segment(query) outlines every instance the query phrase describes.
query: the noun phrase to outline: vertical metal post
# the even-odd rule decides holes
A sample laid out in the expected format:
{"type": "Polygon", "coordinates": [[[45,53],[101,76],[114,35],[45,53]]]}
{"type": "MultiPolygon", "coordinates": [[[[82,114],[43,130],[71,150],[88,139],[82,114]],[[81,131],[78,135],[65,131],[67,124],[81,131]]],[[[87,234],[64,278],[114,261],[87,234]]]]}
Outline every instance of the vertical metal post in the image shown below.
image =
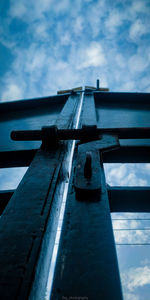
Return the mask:
{"type": "MultiPolygon", "coordinates": [[[[101,194],[99,200],[93,198],[89,203],[84,195],[80,201],[76,198],[76,194],[74,188],[74,174],[72,171],[72,178],[70,184],[65,213],[63,227],[59,249],[55,272],[51,300],[62,299],[66,300],[71,299],[76,299],[93,300],[97,299],[116,300],[121,300],[122,296],[120,280],[115,246],[111,220],[108,199],[107,191],[102,161],[100,163],[101,174],[99,180],[101,180],[102,186],[101,194]]],[[[96,124],[96,118],[90,121],[90,115],[95,115],[96,117],[95,110],[94,99],[92,95],[89,97],[85,95],[84,100],[84,108],[82,120],[82,124],[88,124],[88,115],[89,117],[89,122],[92,126],[96,124]],[[88,101],[91,96],[92,102],[88,101]]],[[[76,165],[76,157],[74,160],[74,168],[76,165]]]]}

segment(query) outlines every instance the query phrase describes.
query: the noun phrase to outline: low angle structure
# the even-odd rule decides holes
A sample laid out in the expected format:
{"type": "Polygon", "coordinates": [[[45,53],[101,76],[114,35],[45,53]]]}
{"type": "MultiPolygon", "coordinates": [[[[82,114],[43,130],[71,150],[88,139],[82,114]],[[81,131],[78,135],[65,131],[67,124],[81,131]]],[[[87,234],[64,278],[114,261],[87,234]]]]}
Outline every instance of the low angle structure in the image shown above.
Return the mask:
{"type": "Polygon", "coordinates": [[[105,178],[103,163],[141,163],[150,162],[150,94],[144,93],[115,93],[99,86],[99,80],[97,80],[97,86],[71,89],[58,92],[57,95],[35,99],[6,102],[0,104],[0,113],[1,117],[0,168],[28,167],[26,172],[16,190],[0,191],[0,210],[1,214],[0,223],[0,291],[1,299],[17,300],[34,299],[93,300],[98,299],[113,300],[119,300],[123,299],[115,244],[111,219],[111,212],[150,212],[150,187],[113,187],[108,185],[105,178]]]}

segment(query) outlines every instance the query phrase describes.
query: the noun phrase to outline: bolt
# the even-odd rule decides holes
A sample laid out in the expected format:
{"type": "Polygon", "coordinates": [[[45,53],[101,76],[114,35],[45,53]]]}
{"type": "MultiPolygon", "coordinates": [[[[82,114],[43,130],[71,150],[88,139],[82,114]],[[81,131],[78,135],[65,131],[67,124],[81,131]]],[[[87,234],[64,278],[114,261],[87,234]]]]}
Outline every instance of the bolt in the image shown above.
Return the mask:
{"type": "Polygon", "coordinates": [[[97,79],[97,89],[99,89],[99,84],[100,86],[99,82],[99,79],[97,79]]]}
{"type": "Polygon", "coordinates": [[[90,152],[86,152],[86,159],[84,169],[84,177],[88,179],[90,179],[92,175],[92,153],[90,152]]]}

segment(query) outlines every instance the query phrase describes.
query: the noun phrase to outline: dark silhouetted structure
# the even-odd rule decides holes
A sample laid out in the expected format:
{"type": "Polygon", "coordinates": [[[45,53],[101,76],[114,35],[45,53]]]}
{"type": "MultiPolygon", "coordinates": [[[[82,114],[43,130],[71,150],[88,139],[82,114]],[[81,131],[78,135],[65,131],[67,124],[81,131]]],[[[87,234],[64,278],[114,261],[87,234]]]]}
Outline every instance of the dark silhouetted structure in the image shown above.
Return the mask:
{"type": "Polygon", "coordinates": [[[96,88],[80,88],[61,92],[55,96],[35,99],[10,102],[0,104],[1,128],[1,135],[0,162],[1,168],[7,168],[29,166],[27,171],[16,190],[6,191],[1,191],[0,196],[0,295],[1,299],[35,299],[44,300],[48,276],[58,225],[60,211],[64,204],[65,208],[62,230],[55,269],[51,295],[51,299],[76,299],[93,300],[97,299],[118,300],[122,299],[122,294],[112,226],[110,212],[150,212],[150,188],[138,187],[110,187],[106,185],[103,163],[136,163],[150,162],[150,94],[136,93],[112,93],[104,89],[99,89],[99,81],[96,88]]]}

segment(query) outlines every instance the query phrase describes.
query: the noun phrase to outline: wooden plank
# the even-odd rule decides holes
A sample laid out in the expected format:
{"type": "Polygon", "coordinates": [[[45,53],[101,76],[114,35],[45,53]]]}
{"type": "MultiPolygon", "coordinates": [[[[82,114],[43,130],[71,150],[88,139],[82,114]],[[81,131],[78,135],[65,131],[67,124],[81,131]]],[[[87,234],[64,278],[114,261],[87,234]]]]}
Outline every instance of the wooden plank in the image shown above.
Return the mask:
{"type": "MultiPolygon", "coordinates": [[[[66,149],[63,144],[57,149],[49,151],[45,149],[41,149],[37,151],[36,155],[14,194],[13,195],[0,219],[0,242],[2,246],[0,248],[0,294],[2,299],[28,299],[33,281],[35,276],[35,271],[43,239],[52,205],[58,178],[63,175],[60,173],[61,165],[66,149]]],[[[56,123],[60,126],[70,127],[71,120],[70,113],[74,119],[74,114],[68,109],[68,105],[67,103],[56,123]],[[65,115],[65,119],[61,117],[65,115]]],[[[72,110],[77,104],[78,98],[77,96],[74,100],[72,110]]],[[[52,232],[53,236],[52,242],[54,242],[55,236],[55,232],[52,232]]],[[[56,207],[56,211],[59,212],[59,207],[56,207]]],[[[52,252],[48,254],[51,256],[52,252]]],[[[71,103],[73,101],[71,97],[71,103]]]]}
{"type": "Polygon", "coordinates": [[[57,91],[57,93],[58,95],[72,93],[73,92],[77,92],[82,91],[82,86],[80,87],[70,89],[57,91]]]}
{"type": "Polygon", "coordinates": [[[88,89],[95,91],[107,91],[108,93],[109,89],[110,88],[104,88],[102,87],[97,89],[96,87],[89,86],[85,86],[85,90],[88,89]]]}

